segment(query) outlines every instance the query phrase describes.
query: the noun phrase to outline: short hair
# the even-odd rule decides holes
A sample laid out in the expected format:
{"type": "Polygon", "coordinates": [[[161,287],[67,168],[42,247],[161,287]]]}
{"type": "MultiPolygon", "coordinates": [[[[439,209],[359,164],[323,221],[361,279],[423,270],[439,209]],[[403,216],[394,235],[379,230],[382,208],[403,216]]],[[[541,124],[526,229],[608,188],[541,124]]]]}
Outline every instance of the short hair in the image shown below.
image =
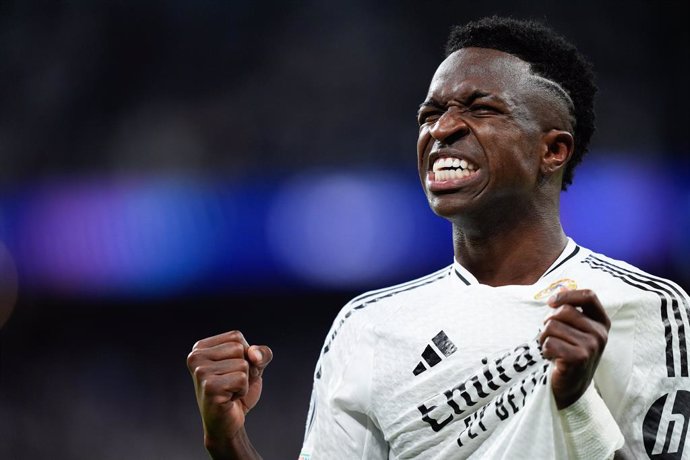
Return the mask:
{"type": "Polygon", "coordinates": [[[563,177],[562,190],[572,183],[574,169],[582,160],[595,129],[594,97],[597,91],[591,63],[566,39],[544,24],[531,20],[522,20],[506,17],[492,16],[468,23],[462,26],[453,26],[446,45],[446,57],[459,49],[469,47],[488,48],[512,54],[527,62],[534,73],[560,85],[570,97],[573,103],[574,133],[574,150],[571,158],[565,168],[563,177]]]}

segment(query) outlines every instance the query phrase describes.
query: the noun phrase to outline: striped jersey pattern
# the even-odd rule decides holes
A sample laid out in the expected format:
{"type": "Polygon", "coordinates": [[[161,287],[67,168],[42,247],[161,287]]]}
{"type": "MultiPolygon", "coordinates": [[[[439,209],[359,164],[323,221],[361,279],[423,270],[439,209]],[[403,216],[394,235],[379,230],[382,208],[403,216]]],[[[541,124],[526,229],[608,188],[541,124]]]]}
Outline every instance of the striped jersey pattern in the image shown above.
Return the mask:
{"type": "Polygon", "coordinates": [[[593,269],[605,272],[629,285],[644,291],[651,292],[657,295],[660,301],[659,318],[664,327],[666,346],[666,361],[667,377],[673,377],[677,376],[688,377],[688,361],[687,350],[688,346],[686,332],[690,327],[688,320],[690,313],[690,307],[687,300],[681,293],[679,288],[667,280],[643,273],[623,268],[594,255],[590,255],[582,261],[593,269]]]}

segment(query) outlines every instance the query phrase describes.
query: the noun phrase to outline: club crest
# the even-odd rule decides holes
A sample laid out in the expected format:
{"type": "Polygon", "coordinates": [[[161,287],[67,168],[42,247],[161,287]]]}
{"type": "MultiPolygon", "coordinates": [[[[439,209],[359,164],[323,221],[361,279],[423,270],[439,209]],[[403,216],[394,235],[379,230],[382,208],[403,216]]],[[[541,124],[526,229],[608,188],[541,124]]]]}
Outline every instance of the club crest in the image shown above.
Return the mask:
{"type": "Polygon", "coordinates": [[[534,297],[535,300],[542,300],[547,298],[559,291],[562,288],[569,290],[577,289],[577,283],[571,279],[565,278],[554,282],[544,289],[535,294],[534,297]]]}

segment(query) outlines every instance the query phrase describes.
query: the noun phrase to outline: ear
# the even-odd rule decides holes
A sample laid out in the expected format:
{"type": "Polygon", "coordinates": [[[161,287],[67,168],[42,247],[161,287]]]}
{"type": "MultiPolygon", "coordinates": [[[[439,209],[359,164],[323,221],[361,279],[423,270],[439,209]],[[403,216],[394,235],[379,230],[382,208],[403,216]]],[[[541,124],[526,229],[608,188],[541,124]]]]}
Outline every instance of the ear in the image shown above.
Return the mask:
{"type": "Polygon", "coordinates": [[[541,165],[541,172],[543,176],[549,176],[563,169],[572,155],[574,148],[574,138],[570,132],[555,129],[551,129],[543,135],[544,145],[544,150],[541,165]]]}

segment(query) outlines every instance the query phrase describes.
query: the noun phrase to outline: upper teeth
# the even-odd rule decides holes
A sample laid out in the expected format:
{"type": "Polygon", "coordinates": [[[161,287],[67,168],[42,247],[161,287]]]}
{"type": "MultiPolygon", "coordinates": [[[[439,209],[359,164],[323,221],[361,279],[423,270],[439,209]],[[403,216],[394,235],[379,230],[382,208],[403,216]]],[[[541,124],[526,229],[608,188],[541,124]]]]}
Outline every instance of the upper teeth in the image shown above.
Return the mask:
{"type": "Polygon", "coordinates": [[[456,168],[474,170],[477,168],[473,164],[469,163],[464,159],[453,158],[447,157],[441,157],[436,160],[433,165],[433,171],[436,172],[440,171],[445,168],[456,168]]]}

